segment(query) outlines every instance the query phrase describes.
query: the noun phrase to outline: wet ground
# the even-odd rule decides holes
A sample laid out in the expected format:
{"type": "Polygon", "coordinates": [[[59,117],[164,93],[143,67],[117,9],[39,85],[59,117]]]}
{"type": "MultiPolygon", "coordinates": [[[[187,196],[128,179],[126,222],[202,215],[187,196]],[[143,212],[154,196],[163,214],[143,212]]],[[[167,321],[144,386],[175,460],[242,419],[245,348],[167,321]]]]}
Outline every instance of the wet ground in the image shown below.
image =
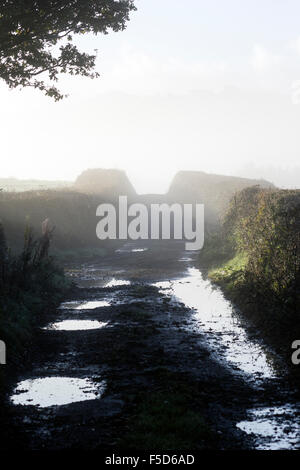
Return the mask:
{"type": "Polygon", "coordinates": [[[162,375],[170,377],[171,382],[196,391],[189,406],[202,415],[211,432],[190,447],[225,449],[300,449],[300,409],[298,405],[298,392],[289,382],[276,357],[241,320],[238,314],[218,289],[214,288],[196,267],[196,259],[192,252],[185,252],[182,243],[144,244],[139,243],[127,243],[115,253],[93,263],[74,264],[68,267],[68,274],[78,286],[73,295],[54,312],[45,314],[42,325],[37,328],[31,363],[19,376],[8,397],[9,421],[14,431],[6,446],[26,449],[117,448],[126,435],[133,436],[132,427],[140,406],[154,394],[162,392],[162,375]]]}

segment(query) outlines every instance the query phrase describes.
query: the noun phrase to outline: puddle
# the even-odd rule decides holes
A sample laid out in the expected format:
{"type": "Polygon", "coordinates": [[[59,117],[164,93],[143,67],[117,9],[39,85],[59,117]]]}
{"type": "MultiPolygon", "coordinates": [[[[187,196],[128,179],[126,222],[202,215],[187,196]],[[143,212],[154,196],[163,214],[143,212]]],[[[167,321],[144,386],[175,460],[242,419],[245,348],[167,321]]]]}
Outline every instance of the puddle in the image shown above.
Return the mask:
{"type": "MultiPolygon", "coordinates": [[[[246,380],[257,387],[264,388],[264,380],[277,377],[276,371],[272,366],[272,359],[258,342],[252,341],[249,337],[235,314],[231,303],[225,299],[221,290],[213,286],[209,280],[203,279],[201,272],[195,268],[189,268],[186,276],[178,280],[156,283],[155,285],[173,297],[175,301],[179,301],[183,303],[194,311],[193,320],[188,328],[196,327],[200,332],[205,333],[209,344],[216,357],[223,363],[227,363],[234,370],[238,370],[247,374],[246,380]]],[[[237,427],[254,438],[254,448],[267,450],[290,449],[300,448],[300,409],[292,405],[284,405],[273,407],[258,407],[248,411],[249,419],[238,423],[237,427]]]]}
{"type": "Polygon", "coordinates": [[[123,280],[119,280],[114,278],[106,284],[105,285],[104,287],[107,288],[123,286],[132,284],[129,282],[131,281],[123,280]]]}
{"type": "Polygon", "coordinates": [[[81,304],[77,307],[78,310],[91,309],[93,309],[101,307],[106,307],[110,306],[110,302],[106,301],[100,301],[94,300],[96,301],[88,301],[81,304]]]}
{"type": "Polygon", "coordinates": [[[102,301],[96,300],[93,301],[78,301],[66,302],[62,303],[59,307],[59,309],[67,309],[78,310],[93,309],[101,307],[107,307],[111,306],[109,301],[100,300],[102,301]]]}
{"type": "Polygon", "coordinates": [[[105,387],[105,382],[96,385],[92,380],[85,378],[81,379],[77,378],[63,377],[44,377],[46,378],[41,378],[25,380],[20,382],[15,389],[13,394],[11,397],[11,401],[16,405],[30,405],[37,406],[42,408],[57,405],[62,405],[99,398],[103,394],[105,387]]]}
{"type": "Polygon", "coordinates": [[[105,327],[108,323],[101,322],[94,320],[65,320],[53,323],[43,329],[50,330],[70,331],[81,330],[88,330],[99,329],[105,327]]]}
{"type": "Polygon", "coordinates": [[[149,248],[145,247],[137,248],[131,247],[135,245],[132,243],[126,243],[120,248],[115,250],[116,253],[135,253],[148,251],[149,248]]]}
{"type": "Polygon", "coordinates": [[[248,434],[256,436],[255,441],[255,448],[259,450],[283,450],[300,449],[300,409],[293,405],[288,404],[280,407],[270,407],[256,408],[248,411],[249,421],[243,421],[237,424],[237,427],[248,434]]]}
{"type": "Polygon", "coordinates": [[[271,378],[276,376],[275,372],[266,354],[262,348],[258,343],[249,340],[245,331],[234,314],[231,303],[225,299],[220,289],[214,287],[209,280],[203,279],[201,272],[195,268],[189,268],[187,276],[178,280],[156,283],[155,285],[185,304],[188,307],[195,310],[194,319],[199,330],[207,333],[208,342],[220,360],[226,360],[242,371],[250,374],[254,374],[253,380],[256,380],[258,375],[261,378],[271,378]]]}
{"type": "Polygon", "coordinates": [[[59,310],[70,309],[76,309],[80,303],[79,301],[72,301],[70,302],[64,302],[60,304],[58,308],[59,310]]]}

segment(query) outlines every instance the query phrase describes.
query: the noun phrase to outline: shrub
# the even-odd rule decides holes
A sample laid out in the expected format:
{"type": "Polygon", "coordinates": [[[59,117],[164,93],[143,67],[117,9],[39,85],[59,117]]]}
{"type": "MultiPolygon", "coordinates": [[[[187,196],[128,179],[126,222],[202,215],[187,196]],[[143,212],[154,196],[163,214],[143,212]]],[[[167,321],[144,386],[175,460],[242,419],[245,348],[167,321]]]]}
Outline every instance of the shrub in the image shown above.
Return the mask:
{"type": "MultiPolygon", "coordinates": [[[[244,264],[243,269],[243,279],[246,286],[257,294],[265,297],[268,296],[268,301],[275,301],[295,311],[299,303],[300,249],[300,190],[284,190],[262,189],[257,186],[244,189],[233,197],[223,220],[220,232],[211,236],[206,242],[203,252],[200,257],[201,262],[210,261],[210,266],[219,265],[238,254],[243,255],[244,264]]],[[[218,281],[223,276],[220,269],[218,275],[218,281]]],[[[231,272],[235,269],[226,269],[231,272]]]]}
{"type": "Polygon", "coordinates": [[[22,351],[31,335],[32,327],[38,314],[45,308],[55,304],[60,301],[66,289],[70,287],[69,282],[65,279],[63,269],[56,265],[52,258],[47,255],[52,232],[47,225],[43,225],[43,235],[39,238],[35,238],[31,228],[27,227],[25,231],[23,251],[18,255],[13,255],[8,249],[2,224],[0,224],[0,338],[6,342],[10,352],[10,360],[12,364],[22,351]]]}

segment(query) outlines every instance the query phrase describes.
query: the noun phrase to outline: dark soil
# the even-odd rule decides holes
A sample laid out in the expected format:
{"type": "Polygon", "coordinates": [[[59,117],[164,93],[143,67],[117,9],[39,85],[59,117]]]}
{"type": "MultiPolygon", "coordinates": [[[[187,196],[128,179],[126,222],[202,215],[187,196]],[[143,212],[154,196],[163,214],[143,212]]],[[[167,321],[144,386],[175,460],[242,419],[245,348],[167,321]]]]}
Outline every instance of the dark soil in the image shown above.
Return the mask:
{"type": "Polygon", "coordinates": [[[103,258],[89,265],[76,263],[69,267],[69,273],[82,287],[75,288],[69,300],[111,300],[111,305],[90,310],[74,310],[60,309],[43,313],[35,332],[35,338],[29,349],[29,358],[17,370],[9,371],[10,389],[2,410],[2,428],[5,432],[0,445],[4,450],[21,449],[123,449],[134,448],[140,450],[154,448],[162,450],[191,449],[250,449],[253,441],[236,427],[236,422],[245,419],[247,408],[264,396],[271,400],[274,393],[274,385],[261,390],[256,390],[231,369],[218,361],[208,348],[205,335],[183,327],[190,322],[191,311],[158,290],[151,283],[182,276],[185,265],[177,261],[182,253],[182,244],[155,246],[144,252],[119,252],[103,258]],[[66,405],[43,408],[32,406],[13,406],[8,397],[18,380],[48,376],[89,377],[97,384],[106,381],[106,389],[101,398],[66,405]],[[69,331],[47,330],[40,327],[52,322],[69,318],[95,320],[109,323],[105,328],[83,331],[69,331]],[[110,278],[128,279],[132,284],[107,288],[103,287],[110,278]]]}

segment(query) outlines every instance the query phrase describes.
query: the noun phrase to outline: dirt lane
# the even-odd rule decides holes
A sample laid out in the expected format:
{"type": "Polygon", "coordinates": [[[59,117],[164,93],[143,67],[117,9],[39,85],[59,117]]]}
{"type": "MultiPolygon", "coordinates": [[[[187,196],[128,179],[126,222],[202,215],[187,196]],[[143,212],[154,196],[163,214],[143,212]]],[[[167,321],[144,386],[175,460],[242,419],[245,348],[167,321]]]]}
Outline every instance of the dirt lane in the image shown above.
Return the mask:
{"type": "MultiPolygon", "coordinates": [[[[42,326],[66,320],[78,320],[97,321],[106,325],[98,329],[70,331],[37,328],[31,364],[19,377],[19,381],[58,377],[88,380],[87,394],[88,400],[56,406],[36,407],[27,401],[26,406],[9,404],[8,422],[13,428],[5,444],[6,448],[47,449],[104,449],[129,448],[146,449],[150,446],[162,449],[178,448],[197,449],[242,449],[252,445],[251,438],[235,427],[236,423],[246,418],[246,410],[263,393],[253,389],[237,374],[215,359],[208,346],[206,334],[185,328],[191,321],[192,311],[152,285],[158,281],[178,278],[185,272],[187,265],[181,244],[149,246],[137,244],[128,245],[122,250],[97,262],[70,265],[69,274],[79,285],[68,302],[62,308],[45,316],[42,326]],[[102,302],[101,307],[92,302],[102,302]]],[[[262,391],[266,397],[271,396],[272,389],[262,391]]],[[[18,397],[26,395],[23,388],[18,397]]],[[[58,390],[64,388],[58,383],[58,390]]]]}

